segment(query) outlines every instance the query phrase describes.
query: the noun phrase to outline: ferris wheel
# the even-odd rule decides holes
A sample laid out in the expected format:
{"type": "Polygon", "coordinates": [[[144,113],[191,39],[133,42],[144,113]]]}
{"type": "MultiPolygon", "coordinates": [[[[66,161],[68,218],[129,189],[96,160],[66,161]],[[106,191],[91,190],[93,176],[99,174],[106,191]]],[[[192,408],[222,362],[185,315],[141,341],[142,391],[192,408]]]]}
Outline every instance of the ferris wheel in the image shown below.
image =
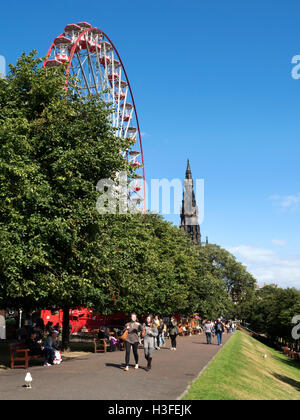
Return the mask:
{"type": "Polygon", "coordinates": [[[131,87],[124,66],[117,50],[112,42],[104,32],[86,22],[80,22],[76,24],[69,24],[64,28],[64,32],[55,38],[47,54],[47,58],[44,63],[45,68],[58,66],[67,63],[65,89],[68,89],[68,76],[74,76],[78,81],[78,87],[76,88],[81,96],[97,95],[105,102],[110,109],[110,124],[115,130],[116,136],[129,139],[133,144],[133,148],[123,152],[124,157],[135,170],[135,174],[129,183],[127,193],[127,202],[139,211],[146,211],[145,188],[145,174],[141,135],[137,112],[131,87]]]}

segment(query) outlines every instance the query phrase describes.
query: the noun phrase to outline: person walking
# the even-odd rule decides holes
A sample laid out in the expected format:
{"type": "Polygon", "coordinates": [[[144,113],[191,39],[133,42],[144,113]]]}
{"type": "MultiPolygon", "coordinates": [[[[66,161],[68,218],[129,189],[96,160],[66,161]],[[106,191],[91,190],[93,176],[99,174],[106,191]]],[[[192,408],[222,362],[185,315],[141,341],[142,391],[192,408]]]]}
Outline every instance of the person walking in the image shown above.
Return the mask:
{"type": "Polygon", "coordinates": [[[5,314],[5,310],[0,310],[0,340],[6,340],[6,327],[5,314]]]}
{"type": "Polygon", "coordinates": [[[176,351],[177,342],[176,344],[176,338],[178,334],[178,328],[176,319],[172,316],[169,323],[168,327],[169,331],[169,335],[171,340],[171,349],[172,351],[176,351]]]}
{"type": "Polygon", "coordinates": [[[125,342],[125,352],[126,350],[125,357],[125,371],[129,371],[130,352],[132,346],[135,362],[135,369],[139,369],[138,362],[138,358],[139,360],[138,353],[139,337],[138,333],[142,331],[142,327],[140,323],[138,321],[136,313],[132,313],[131,316],[131,320],[130,322],[126,324],[126,329],[128,330],[128,334],[126,339],[125,342]]]}
{"type": "Polygon", "coordinates": [[[215,324],[214,329],[217,336],[218,341],[218,345],[222,346],[222,339],[224,331],[224,326],[220,318],[218,318],[217,322],[215,324]]]}
{"type": "Polygon", "coordinates": [[[161,334],[160,347],[165,347],[166,342],[165,338],[166,332],[166,325],[162,318],[160,321],[161,329],[161,334]]]}
{"type": "Polygon", "coordinates": [[[156,350],[160,350],[160,338],[161,330],[159,316],[157,315],[155,315],[154,320],[154,322],[158,331],[158,334],[155,340],[154,347],[156,350]]]}
{"type": "Polygon", "coordinates": [[[206,335],[207,344],[212,344],[212,337],[213,323],[209,320],[207,320],[204,324],[204,331],[206,335]]]}
{"type": "Polygon", "coordinates": [[[235,323],[232,321],[231,325],[232,329],[232,333],[236,332],[235,331],[235,323]]]}
{"type": "Polygon", "coordinates": [[[143,326],[144,346],[144,352],[145,358],[147,361],[147,365],[146,369],[148,372],[151,368],[152,358],[152,351],[154,348],[155,340],[158,335],[158,331],[156,326],[153,320],[151,315],[150,315],[146,318],[146,322],[143,326]]]}

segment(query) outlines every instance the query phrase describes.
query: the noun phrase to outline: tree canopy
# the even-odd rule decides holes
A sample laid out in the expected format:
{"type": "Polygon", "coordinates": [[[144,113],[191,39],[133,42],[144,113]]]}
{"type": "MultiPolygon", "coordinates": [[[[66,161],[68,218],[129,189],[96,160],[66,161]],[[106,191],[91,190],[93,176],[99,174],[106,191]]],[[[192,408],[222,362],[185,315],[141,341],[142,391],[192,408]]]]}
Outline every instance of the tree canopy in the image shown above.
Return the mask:
{"type": "Polygon", "coordinates": [[[14,67],[11,64],[8,78],[0,80],[0,307],[42,308],[51,306],[69,308],[81,306],[93,307],[105,314],[121,311],[127,313],[133,310],[141,314],[160,313],[164,315],[200,313],[203,317],[232,316],[243,316],[254,292],[255,280],[230,253],[215,245],[194,246],[186,233],[154,214],[98,214],[96,204],[99,193],[95,188],[100,179],[114,179],[119,171],[131,171],[120,153],[131,146],[130,140],[118,138],[109,122],[109,112],[105,104],[97,97],[81,98],[64,89],[65,74],[63,68],[43,69],[34,51],[30,55],[23,54],[14,67]]]}
{"type": "Polygon", "coordinates": [[[272,339],[281,338],[291,342],[292,340],[292,330],[295,325],[291,322],[295,316],[300,315],[300,290],[292,288],[283,289],[274,285],[267,285],[257,290],[251,305],[247,319],[251,329],[258,333],[265,334],[272,339]]]}

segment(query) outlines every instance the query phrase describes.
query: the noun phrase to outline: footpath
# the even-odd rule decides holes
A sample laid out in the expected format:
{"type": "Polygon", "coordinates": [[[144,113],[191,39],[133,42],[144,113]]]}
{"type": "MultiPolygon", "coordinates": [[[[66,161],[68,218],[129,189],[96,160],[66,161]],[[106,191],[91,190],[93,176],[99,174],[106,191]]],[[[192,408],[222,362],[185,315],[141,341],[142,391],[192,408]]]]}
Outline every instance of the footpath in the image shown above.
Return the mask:
{"type": "MultiPolygon", "coordinates": [[[[170,340],[166,340],[166,347],[153,351],[153,361],[151,372],[145,371],[146,363],[142,349],[139,350],[139,370],[133,370],[134,364],[133,355],[131,355],[131,364],[129,372],[124,372],[124,366],[125,352],[99,353],[65,361],[60,365],[48,367],[39,366],[29,367],[29,371],[33,378],[32,389],[23,388],[26,370],[22,368],[12,370],[8,369],[0,372],[0,400],[136,400],[175,400],[179,398],[189,385],[222,348],[218,346],[215,337],[212,345],[206,345],[205,334],[183,337],[177,337],[177,352],[169,350],[170,340]]],[[[223,338],[225,345],[231,334],[224,333],[223,338]]]]}

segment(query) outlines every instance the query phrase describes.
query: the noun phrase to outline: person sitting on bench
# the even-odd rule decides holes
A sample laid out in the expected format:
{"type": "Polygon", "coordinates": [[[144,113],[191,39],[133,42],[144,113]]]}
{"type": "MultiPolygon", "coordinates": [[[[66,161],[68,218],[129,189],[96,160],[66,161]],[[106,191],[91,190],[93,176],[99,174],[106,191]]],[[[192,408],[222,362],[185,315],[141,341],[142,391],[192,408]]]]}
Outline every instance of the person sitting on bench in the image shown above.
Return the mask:
{"type": "Polygon", "coordinates": [[[41,344],[41,340],[38,340],[36,331],[33,330],[30,335],[28,339],[26,341],[26,345],[29,350],[29,355],[32,356],[40,355],[43,356],[44,354],[44,348],[41,344]]]}
{"type": "Polygon", "coordinates": [[[59,350],[59,344],[57,340],[58,334],[58,333],[55,329],[53,332],[49,334],[46,340],[44,350],[45,348],[45,361],[44,366],[49,366],[52,364],[55,357],[55,350],[59,350]]]}
{"type": "Polygon", "coordinates": [[[109,340],[109,331],[108,333],[107,328],[103,327],[102,326],[99,330],[98,334],[98,338],[100,339],[104,339],[109,340]]]}
{"type": "Polygon", "coordinates": [[[54,359],[54,351],[51,349],[47,347],[42,345],[42,340],[38,339],[37,336],[37,332],[33,330],[30,335],[30,336],[26,341],[26,345],[29,350],[29,356],[43,356],[45,357],[44,366],[48,366],[50,365],[49,361],[54,359]]]}

